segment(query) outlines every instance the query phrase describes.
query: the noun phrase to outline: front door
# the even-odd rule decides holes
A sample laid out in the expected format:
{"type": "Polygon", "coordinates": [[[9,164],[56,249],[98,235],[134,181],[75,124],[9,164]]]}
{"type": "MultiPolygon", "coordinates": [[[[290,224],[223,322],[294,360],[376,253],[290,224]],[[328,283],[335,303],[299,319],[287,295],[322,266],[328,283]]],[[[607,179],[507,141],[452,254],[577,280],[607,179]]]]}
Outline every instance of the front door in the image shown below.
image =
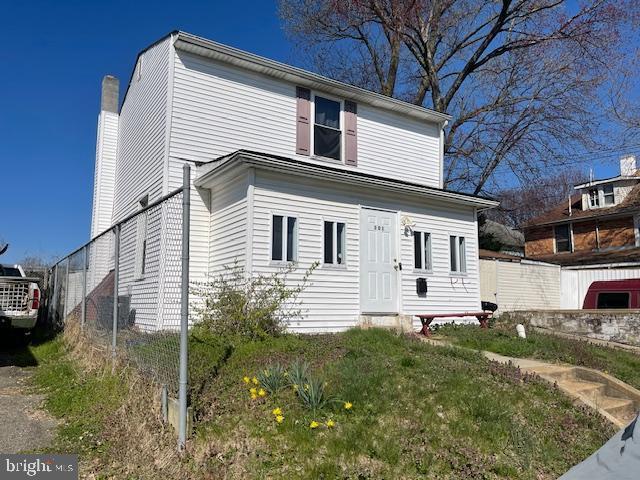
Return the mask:
{"type": "Polygon", "coordinates": [[[396,213],[362,207],[360,223],[360,301],[362,313],[398,313],[397,290],[397,271],[398,265],[396,260],[397,250],[397,226],[396,213]]]}

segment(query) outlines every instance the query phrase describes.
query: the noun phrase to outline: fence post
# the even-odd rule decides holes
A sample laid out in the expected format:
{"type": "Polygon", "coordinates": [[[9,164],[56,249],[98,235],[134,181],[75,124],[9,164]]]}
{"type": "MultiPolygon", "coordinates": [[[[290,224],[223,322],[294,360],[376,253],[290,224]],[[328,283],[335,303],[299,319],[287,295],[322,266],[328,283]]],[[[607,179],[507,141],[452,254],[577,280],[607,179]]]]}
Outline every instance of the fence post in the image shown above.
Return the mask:
{"type": "Polygon", "coordinates": [[[112,338],[112,357],[115,363],[116,350],[118,317],[118,295],[119,273],[119,264],[120,242],[120,225],[116,225],[114,230],[115,236],[114,261],[114,284],[113,315],[112,338]]]}
{"type": "Polygon", "coordinates": [[[183,187],[182,210],[182,259],[181,270],[181,310],[180,335],[179,391],[179,428],[178,451],[185,449],[186,440],[187,420],[187,393],[188,371],[188,317],[189,307],[188,303],[189,299],[189,248],[190,226],[190,165],[185,163],[183,167],[183,187]]]}
{"type": "Polygon", "coordinates": [[[88,254],[87,256],[88,249],[88,245],[83,246],[83,259],[84,257],[83,266],[83,285],[82,289],[81,312],[81,328],[85,328],[84,327],[86,320],[86,305],[87,283],[88,259],[88,254]]]}

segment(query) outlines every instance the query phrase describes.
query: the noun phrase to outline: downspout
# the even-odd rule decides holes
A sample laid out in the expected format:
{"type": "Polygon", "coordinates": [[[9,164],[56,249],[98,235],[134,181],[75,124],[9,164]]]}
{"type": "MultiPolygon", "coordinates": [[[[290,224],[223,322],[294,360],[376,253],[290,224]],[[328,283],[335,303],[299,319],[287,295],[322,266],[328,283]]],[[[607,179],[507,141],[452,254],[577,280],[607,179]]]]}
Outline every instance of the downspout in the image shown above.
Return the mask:
{"type": "Polygon", "coordinates": [[[439,163],[439,188],[444,189],[444,149],[445,151],[444,143],[445,141],[444,130],[448,124],[448,120],[444,120],[441,125],[440,132],[440,140],[439,163]]]}

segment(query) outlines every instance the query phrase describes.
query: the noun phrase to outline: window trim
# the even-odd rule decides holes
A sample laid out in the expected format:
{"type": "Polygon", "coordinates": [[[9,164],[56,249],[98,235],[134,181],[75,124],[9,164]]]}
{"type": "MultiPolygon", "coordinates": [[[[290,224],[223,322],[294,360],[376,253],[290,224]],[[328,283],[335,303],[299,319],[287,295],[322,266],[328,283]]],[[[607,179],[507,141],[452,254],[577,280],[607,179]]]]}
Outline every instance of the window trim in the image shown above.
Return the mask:
{"type": "Polygon", "coordinates": [[[468,274],[467,269],[467,261],[468,257],[467,250],[467,243],[466,236],[462,235],[455,235],[449,234],[449,247],[448,245],[449,253],[449,265],[450,275],[455,276],[465,276],[468,274]],[[462,245],[464,254],[464,262],[462,266],[460,263],[460,250],[461,245],[462,245]],[[451,270],[452,264],[452,255],[456,256],[455,257],[455,264],[456,270],[451,270]],[[451,243],[451,239],[455,237],[455,248],[452,252],[451,243]],[[459,241],[462,240],[462,244],[459,241]]]}
{"type": "Polygon", "coordinates": [[[334,269],[347,269],[348,260],[347,251],[347,239],[348,223],[344,220],[331,217],[322,217],[321,222],[321,236],[322,240],[321,245],[321,264],[323,268],[334,269]],[[325,235],[324,233],[325,223],[333,223],[332,234],[333,249],[332,256],[332,263],[325,263],[325,235]],[[337,229],[338,231],[337,225],[340,223],[344,225],[343,252],[343,262],[339,264],[337,261],[337,229]]]}
{"type": "Polygon", "coordinates": [[[568,224],[555,225],[553,226],[554,254],[561,253],[572,253],[574,250],[573,227],[573,223],[566,223],[568,224]],[[569,250],[564,250],[560,251],[558,250],[556,230],[559,226],[564,226],[562,225],[566,225],[568,229],[568,234],[569,250]]]}
{"type": "Polygon", "coordinates": [[[590,209],[595,209],[600,208],[600,189],[596,187],[597,188],[589,188],[587,192],[587,195],[590,209]],[[595,192],[595,196],[591,196],[593,192],[595,192]],[[594,206],[593,202],[594,198],[596,202],[594,206]]]}
{"type": "Polygon", "coordinates": [[[147,193],[138,198],[137,204],[139,212],[136,218],[135,254],[134,275],[134,280],[144,280],[146,273],[146,259],[148,243],[148,210],[144,210],[149,206],[149,194],[147,193]]]}
{"type": "Polygon", "coordinates": [[[299,216],[291,213],[276,211],[270,211],[269,230],[269,265],[273,265],[282,266],[296,264],[299,262],[299,238],[300,220],[299,216]],[[282,228],[282,260],[277,260],[273,259],[273,245],[274,223],[274,216],[279,216],[283,217],[282,228]],[[289,217],[295,219],[295,227],[293,243],[294,249],[294,256],[293,260],[287,260],[288,252],[288,221],[289,217]]]}
{"type": "MultiPolygon", "coordinates": [[[[334,96],[317,91],[311,90],[310,101],[310,144],[309,149],[311,158],[343,165],[345,162],[345,117],[344,104],[345,100],[334,96]],[[336,159],[315,154],[315,129],[316,97],[318,96],[339,103],[340,109],[339,119],[340,125],[340,159],[336,159]]],[[[331,127],[322,126],[324,127],[332,129],[331,127]]],[[[338,129],[333,129],[334,130],[338,131],[338,129]]]]}
{"type": "Polygon", "coordinates": [[[414,230],[412,238],[413,244],[413,271],[418,273],[433,274],[433,257],[432,253],[433,243],[433,234],[425,230],[414,230]],[[416,267],[415,248],[415,241],[416,239],[415,234],[420,234],[420,252],[422,253],[421,258],[421,268],[416,267]],[[426,250],[426,237],[428,236],[428,269],[427,266],[427,262],[424,254],[426,250]]]}

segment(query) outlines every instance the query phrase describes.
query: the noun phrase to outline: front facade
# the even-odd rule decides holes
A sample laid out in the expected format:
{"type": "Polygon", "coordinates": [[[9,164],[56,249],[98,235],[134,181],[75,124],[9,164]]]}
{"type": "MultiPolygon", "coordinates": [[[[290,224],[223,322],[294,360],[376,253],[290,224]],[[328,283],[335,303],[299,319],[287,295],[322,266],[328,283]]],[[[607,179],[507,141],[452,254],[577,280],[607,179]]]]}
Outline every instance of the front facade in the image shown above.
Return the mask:
{"type": "MultiPolygon", "coordinates": [[[[421,313],[473,312],[480,309],[477,225],[477,211],[496,205],[492,200],[442,190],[443,129],[449,117],[181,32],[174,32],[140,54],[117,118],[117,135],[109,134],[99,125],[96,171],[95,205],[111,205],[111,209],[94,207],[93,225],[112,224],[181,186],[183,163],[192,164],[191,281],[204,281],[236,263],[250,273],[270,273],[293,263],[292,281],[300,280],[311,264],[318,263],[302,296],[302,318],[290,327],[299,332],[339,331],[367,321],[380,323],[421,313]],[[116,162],[102,161],[105,140],[117,144],[116,162]],[[428,292],[417,294],[416,279],[426,278],[428,292]]],[[[144,265],[155,275],[139,275],[141,233],[149,246],[162,236],[162,226],[148,225],[123,240],[131,252],[131,262],[124,262],[123,274],[139,278],[126,293],[137,312],[135,321],[145,328],[176,326],[178,313],[146,295],[152,281],[159,292],[169,292],[170,266],[162,264],[163,253],[146,247],[144,265]]]]}
{"type": "Polygon", "coordinates": [[[525,255],[530,258],[566,265],[611,264],[637,262],[640,258],[640,177],[634,157],[628,156],[620,160],[620,175],[613,178],[588,182],[575,186],[576,193],[565,203],[528,222],[523,228],[525,236],[525,255]]]}

